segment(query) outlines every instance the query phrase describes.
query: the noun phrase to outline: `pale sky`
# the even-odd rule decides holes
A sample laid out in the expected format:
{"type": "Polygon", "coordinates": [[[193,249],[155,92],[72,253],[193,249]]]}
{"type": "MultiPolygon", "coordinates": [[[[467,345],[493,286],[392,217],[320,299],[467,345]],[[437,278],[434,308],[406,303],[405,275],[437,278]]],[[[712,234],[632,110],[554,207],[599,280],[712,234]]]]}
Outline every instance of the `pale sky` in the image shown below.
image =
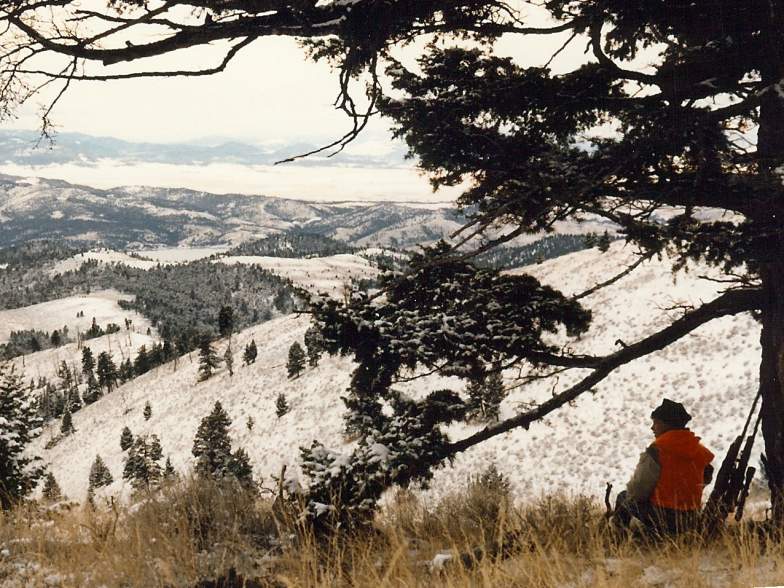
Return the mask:
{"type": "MultiPolygon", "coordinates": [[[[262,38],[240,52],[222,74],[200,78],[141,79],[106,82],[82,82],[73,84],[57,106],[52,117],[60,131],[115,137],[131,141],[174,142],[225,139],[259,144],[324,143],[337,138],[349,128],[349,120],[331,105],[337,93],[337,75],[324,63],[311,62],[293,38],[262,38]]],[[[354,170],[330,170],[286,164],[287,170],[233,169],[227,165],[187,171],[152,167],[128,169],[114,165],[101,169],[76,166],[20,169],[0,165],[0,171],[54,177],[101,187],[124,184],[177,185],[216,192],[276,193],[282,196],[321,199],[343,199],[347,191],[360,198],[364,185],[370,199],[384,199],[386,189],[390,200],[442,200],[454,198],[456,192],[432,194],[427,179],[416,173],[414,161],[407,161],[396,170],[380,170],[376,176],[354,170]]],[[[524,47],[515,39],[501,40],[497,52],[515,56],[522,64],[543,65],[565,39],[564,35],[539,37],[524,47]]],[[[218,44],[176,53],[146,64],[159,69],[218,63],[223,55],[218,44]]],[[[346,149],[354,154],[382,154],[391,149],[387,120],[375,119],[357,142],[346,149]]],[[[584,59],[584,42],[575,41],[554,66],[567,68],[584,59]]],[[[36,129],[38,108],[31,105],[21,110],[19,119],[5,126],[15,128],[36,129]]],[[[416,50],[402,56],[409,63],[416,57],[416,50]]]]}

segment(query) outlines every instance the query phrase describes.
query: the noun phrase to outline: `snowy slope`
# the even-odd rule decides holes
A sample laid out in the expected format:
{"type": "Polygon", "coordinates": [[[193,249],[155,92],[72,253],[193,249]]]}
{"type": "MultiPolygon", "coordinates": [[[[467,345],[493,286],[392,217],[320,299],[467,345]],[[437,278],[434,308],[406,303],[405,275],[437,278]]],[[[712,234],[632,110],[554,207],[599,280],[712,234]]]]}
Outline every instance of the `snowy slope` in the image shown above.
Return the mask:
{"type": "Polygon", "coordinates": [[[146,329],[134,325],[130,331],[124,330],[117,333],[102,336],[82,342],[81,347],[75,341],[57,348],[51,348],[32,354],[16,358],[11,361],[18,371],[22,372],[29,378],[45,377],[53,382],[57,382],[57,368],[63,360],[74,368],[76,372],[81,372],[81,348],[89,346],[95,358],[102,352],[106,351],[110,354],[117,365],[122,361],[128,358],[133,359],[141,346],[146,345],[148,349],[158,339],[146,334],[146,329]]]}
{"type": "Polygon", "coordinates": [[[218,262],[231,265],[239,263],[256,265],[289,279],[296,285],[306,289],[312,293],[326,293],[332,296],[341,297],[346,286],[350,284],[352,279],[373,278],[378,275],[378,269],[371,266],[368,260],[358,255],[350,254],[339,254],[337,255],[306,259],[298,258],[286,258],[262,256],[233,256],[220,258],[218,262]]]}
{"type": "MultiPolygon", "coordinates": [[[[232,379],[223,369],[209,381],[196,384],[197,358],[195,353],[134,380],[73,416],[77,432],[49,451],[42,446],[59,429],[54,425],[33,448],[43,455],[66,493],[77,500],[85,496],[89,466],[99,452],[116,478],[109,491],[128,492],[121,478],[123,455],[119,447],[119,434],[125,424],[136,434],[148,432],[160,435],[164,451],[181,472],[192,465],[190,450],[198,423],[220,399],[233,421],[233,442],[248,449],[257,474],[267,480],[283,463],[296,464],[299,447],[317,439],[334,448],[345,447],[341,432],[343,407],[339,397],[347,388],[352,364],[347,358],[324,358],[319,366],[293,381],[286,379],[285,362],[290,343],[303,340],[307,318],[283,317],[241,332],[233,338],[236,372],[232,379]],[[240,366],[240,350],[254,337],[260,353],[254,366],[240,366]],[[273,408],[278,393],[284,393],[293,410],[279,420],[273,408]],[[146,400],[152,404],[153,418],[144,422],[142,412],[146,400]],[[249,415],[256,421],[251,432],[245,425],[249,415]]],[[[458,456],[454,467],[439,471],[430,494],[439,495],[465,483],[466,477],[493,461],[510,477],[520,498],[558,490],[597,496],[603,493],[605,480],[623,484],[640,453],[651,440],[649,413],[665,396],[682,401],[694,416],[693,428],[720,458],[741,427],[757,384],[758,327],[750,317],[729,317],[705,326],[668,349],[625,367],[596,387],[596,395],[586,395],[531,429],[510,431],[458,456]]],[[[673,312],[663,309],[676,303],[705,301],[715,296],[717,284],[699,279],[700,269],[679,276],[674,286],[667,258],[648,262],[626,278],[584,300],[595,312],[594,329],[573,346],[578,350],[610,351],[618,338],[631,342],[651,331],[673,312]]],[[[603,279],[629,259],[631,253],[616,242],[604,256],[595,249],[576,253],[529,268],[532,273],[567,292],[579,291],[603,279]]],[[[508,418],[528,402],[548,398],[553,390],[561,390],[578,375],[566,374],[519,389],[513,371],[506,374],[510,394],[501,411],[508,418]]],[[[398,386],[412,394],[422,394],[438,386],[459,386],[458,382],[426,378],[398,386]]],[[[458,439],[478,429],[478,425],[459,425],[450,431],[458,439]]],[[[222,355],[225,342],[217,350],[222,355]]]]}
{"type": "Polygon", "coordinates": [[[139,332],[145,332],[150,325],[149,321],[134,311],[124,310],[117,304],[117,300],[127,300],[133,297],[111,289],[99,291],[86,295],[78,295],[16,309],[0,310],[0,343],[7,341],[11,331],[34,329],[49,331],[60,329],[66,324],[69,329],[69,336],[75,339],[78,333],[89,330],[93,316],[101,328],[110,322],[123,326],[125,318],[131,319],[139,332]],[[79,312],[84,312],[84,317],[76,317],[79,312]]]}

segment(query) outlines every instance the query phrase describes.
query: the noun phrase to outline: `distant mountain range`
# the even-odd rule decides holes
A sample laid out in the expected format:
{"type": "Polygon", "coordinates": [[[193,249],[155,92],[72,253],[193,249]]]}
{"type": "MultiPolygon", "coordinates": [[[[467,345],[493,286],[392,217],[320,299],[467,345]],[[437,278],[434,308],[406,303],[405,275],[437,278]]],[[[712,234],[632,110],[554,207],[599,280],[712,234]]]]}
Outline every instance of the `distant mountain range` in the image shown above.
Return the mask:
{"type": "Polygon", "coordinates": [[[461,226],[465,218],[454,210],[443,208],[432,209],[394,204],[318,203],[262,196],[218,195],[193,190],[149,187],[121,187],[105,190],[54,180],[18,177],[0,174],[0,247],[42,238],[60,238],[91,242],[118,249],[164,246],[192,246],[235,245],[248,240],[298,228],[360,246],[412,247],[416,244],[431,242],[448,235],[461,226]]]}
{"type": "MultiPolygon", "coordinates": [[[[132,142],[110,137],[100,137],[76,133],[59,133],[51,144],[34,131],[20,130],[0,130],[0,162],[37,166],[72,163],[80,165],[93,165],[104,160],[114,160],[125,164],[144,163],[156,163],[178,165],[204,165],[214,163],[229,163],[245,165],[269,165],[287,158],[314,150],[323,145],[312,143],[295,143],[273,146],[255,145],[232,140],[177,143],[162,143],[132,142]]],[[[349,151],[342,152],[340,158],[332,158],[313,156],[299,161],[298,166],[345,166],[383,168],[399,166],[403,163],[405,148],[390,141],[388,153],[370,155],[366,154],[356,155],[349,151]]]]}

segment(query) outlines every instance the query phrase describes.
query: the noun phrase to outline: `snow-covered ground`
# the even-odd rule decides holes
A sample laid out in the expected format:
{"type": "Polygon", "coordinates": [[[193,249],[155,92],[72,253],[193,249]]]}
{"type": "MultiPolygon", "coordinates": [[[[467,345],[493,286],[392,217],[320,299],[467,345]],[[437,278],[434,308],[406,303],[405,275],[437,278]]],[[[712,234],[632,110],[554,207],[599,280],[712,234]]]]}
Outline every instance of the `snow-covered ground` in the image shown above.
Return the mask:
{"type": "MultiPolygon", "coordinates": [[[[348,358],[328,357],[293,381],[286,377],[287,350],[294,341],[302,342],[308,319],[288,316],[258,325],[232,337],[236,374],[230,378],[224,367],[207,382],[197,383],[197,353],[193,353],[134,380],[73,416],[77,432],[48,451],[42,447],[60,428],[55,422],[32,447],[48,462],[66,494],[76,499],[84,499],[90,465],[99,452],[116,478],[109,491],[127,493],[128,488],[121,478],[124,455],[119,446],[120,431],[127,425],[135,434],[156,433],[178,471],[192,467],[191,446],[199,422],[219,399],[233,420],[231,433],[234,445],[247,448],[258,476],[267,481],[285,464],[296,465],[299,448],[316,439],[335,449],[349,449],[342,435],[343,395],[348,385],[353,363],[348,358]],[[241,351],[253,337],[260,351],[255,365],[241,366],[241,351]],[[281,392],[286,396],[292,411],[278,420],[274,402],[281,392]],[[141,414],[146,401],[152,404],[153,416],[146,422],[141,414]],[[252,431],[246,427],[248,416],[256,420],[252,431]]],[[[757,386],[759,326],[748,316],[714,320],[672,346],[620,369],[580,399],[527,430],[513,430],[458,455],[454,465],[439,471],[427,496],[436,497],[464,484],[467,477],[493,462],[510,478],[520,499],[554,491],[602,496],[606,480],[622,487],[639,455],[652,440],[649,413],[665,397],[682,401],[693,415],[692,428],[717,455],[717,466],[732,439],[739,433],[757,386]]],[[[665,309],[677,303],[707,301],[716,295],[717,284],[700,279],[701,268],[679,276],[674,284],[668,259],[649,261],[621,281],[586,298],[584,303],[594,310],[594,329],[574,344],[574,349],[603,353],[613,350],[615,341],[634,342],[679,312],[665,309]]],[[[618,242],[604,255],[593,248],[528,268],[535,275],[568,293],[584,290],[617,271],[632,255],[618,242]]],[[[565,387],[580,374],[565,374],[520,388],[514,371],[505,374],[510,394],[502,406],[502,417],[509,417],[532,401],[542,400],[565,387]]],[[[458,387],[461,383],[428,377],[397,386],[416,396],[438,387],[458,387]]],[[[280,268],[290,267],[290,276],[313,272],[325,259],[277,260],[280,268]]],[[[449,432],[457,440],[477,430],[482,425],[458,425],[449,432]]],[[[227,342],[217,345],[222,356],[227,342]]],[[[334,269],[344,272],[351,264],[334,269]]]]}
{"type": "Polygon", "coordinates": [[[221,254],[228,250],[228,247],[178,247],[174,248],[166,248],[142,250],[136,252],[143,257],[165,264],[178,263],[185,263],[208,257],[221,254]]]}
{"type": "Polygon", "coordinates": [[[100,263],[110,264],[115,263],[146,270],[155,267],[159,262],[148,259],[141,259],[130,255],[126,253],[108,249],[101,249],[81,253],[69,258],[57,262],[49,271],[50,275],[60,274],[70,271],[78,270],[86,261],[97,261],[100,263]]]}
{"type": "Polygon", "coordinates": [[[352,279],[372,278],[378,275],[378,270],[370,265],[368,260],[358,255],[350,254],[339,254],[337,255],[307,259],[258,256],[233,256],[220,258],[217,262],[229,264],[254,264],[289,279],[296,285],[300,286],[313,293],[326,293],[333,296],[341,297],[352,279]]]}
{"type": "Polygon", "coordinates": [[[70,338],[76,339],[77,333],[88,330],[94,316],[99,326],[105,327],[107,323],[112,322],[124,327],[124,318],[131,319],[138,331],[145,332],[150,325],[148,320],[134,311],[124,310],[117,304],[117,300],[129,300],[133,297],[111,289],[94,292],[90,294],[73,296],[20,308],[0,311],[0,343],[7,341],[12,330],[36,329],[50,332],[67,324],[70,338]],[[85,313],[83,317],[76,317],[79,312],[85,313]]]}
{"type": "Polygon", "coordinates": [[[157,338],[146,334],[146,328],[140,328],[134,325],[130,331],[124,329],[119,332],[83,341],[80,347],[75,341],[57,348],[51,348],[32,354],[15,358],[11,362],[16,368],[18,372],[23,372],[27,378],[34,378],[45,377],[51,381],[56,382],[57,367],[65,360],[77,372],[81,372],[81,347],[90,347],[94,357],[105,351],[111,355],[116,365],[128,358],[134,359],[140,347],[145,344],[149,350],[150,345],[156,342],[157,338]]]}

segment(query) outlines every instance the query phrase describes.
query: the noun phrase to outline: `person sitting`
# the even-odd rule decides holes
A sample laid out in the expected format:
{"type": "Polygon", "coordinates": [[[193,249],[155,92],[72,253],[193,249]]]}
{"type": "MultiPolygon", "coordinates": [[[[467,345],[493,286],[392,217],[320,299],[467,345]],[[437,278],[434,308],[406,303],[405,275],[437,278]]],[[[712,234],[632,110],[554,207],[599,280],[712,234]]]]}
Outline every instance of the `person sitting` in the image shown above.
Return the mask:
{"type": "Polygon", "coordinates": [[[660,405],[651,413],[654,441],[642,454],[625,491],[618,495],[614,515],[615,522],[622,527],[629,527],[632,518],[637,518],[646,529],[657,534],[674,534],[694,528],[698,524],[703,488],[712,480],[713,468],[710,464],[714,456],[685,425],[692,419],[682,404],[665,398],[660,405]]]}

